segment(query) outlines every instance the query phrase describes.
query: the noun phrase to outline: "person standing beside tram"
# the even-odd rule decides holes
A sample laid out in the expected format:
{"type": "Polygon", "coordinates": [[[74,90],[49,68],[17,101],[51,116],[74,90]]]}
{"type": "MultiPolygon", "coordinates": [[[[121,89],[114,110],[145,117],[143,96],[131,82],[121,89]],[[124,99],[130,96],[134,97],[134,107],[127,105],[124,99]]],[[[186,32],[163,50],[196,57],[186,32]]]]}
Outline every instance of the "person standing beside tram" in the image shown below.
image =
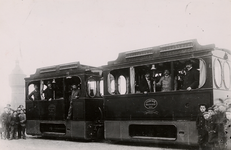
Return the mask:
{"type": "Polygon", "coordinates": [[[194,68],[193,67],[193,63],[191,61],[187,61],[186,64],[186,75],[184,77],[182,89],[185,90],[191,91],[190,90],[198,88],[199,84],[199,71],[194,68]]]}
{"type": "Polygon", "coordinates": [[[72,85],[72,90],[70,98],[70,104],[68,112],[67,120],[70,120],[72,115],[73,107],[73,101],[74,99],[78,99],[79,97],[80,92],[78,88],[77,89],[77,85],[73,84],[75,85],[72,85]]]}
{"type": "Polygon", "coordinates": [[[198,139],[199,149],[202,150],[207,148],[208,140],[208,132],[206,128],[206,118],[205,120],[204,115],[206,112],[206,105],[204,104],[200,104],[199,107],[200,112],[198,114],[196,121],[196,125],[198,132],[198,139]]]}

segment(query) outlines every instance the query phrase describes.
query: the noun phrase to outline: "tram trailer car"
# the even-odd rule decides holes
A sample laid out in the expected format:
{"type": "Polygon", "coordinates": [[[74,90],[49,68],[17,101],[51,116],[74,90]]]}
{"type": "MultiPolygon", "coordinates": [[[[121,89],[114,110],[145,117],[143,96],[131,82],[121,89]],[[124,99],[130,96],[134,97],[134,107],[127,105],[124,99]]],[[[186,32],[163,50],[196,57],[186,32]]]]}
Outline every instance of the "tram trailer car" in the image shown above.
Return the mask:
{"type": "Polygon", "coordinates": [[[231,54],[229,50],[216,48],[214,44],[201,46],[195,39],[181,42],[164,45],[120,53],[116,60],[108,62],[108,65],[103,67],[104,85],[104,131],[105,140],[159,143],[179,144],[190,145],[197,145],[198,139],[196,124],[196,118],[199,111],[199,104],[206,104],[208,107],[213,105],[218,98],[224,99],[231,96],[230,88],[231,74],[230,70],[231,62],[231,54]],[[182,80],[185,73],[185,65],[187,61],[192,62],[194,68],[198,69],[199,75],[199,82],[197,88],[188,91],[182,89],[182,80]],[[170,71],[170,75],[172,79],[171,84],[171,91],[163,92],[157,84],[166,69],[170,71]],[[153,90],[149,92],[142,92],[140,86],[146,72],[151,73],[151,77],[154,81],[153,90]]]}
{"type": "Polygon", "coordinates": [[[25,79],[26,91],[26,112],[27,118],[26,131],[28,135],[37,135],[59,137],[77,139],[92,140],[102,138],[103,134],[103,116],[102,112],[103,108],[103,100],[100,91],[99,87],[101,78],[102,71],[98,68],[93,67],[80,64],[79,62],[74,62],[76,63],[72,63],[47,67],[43,68],[37,68],[36,73],[25,79]],[[73,100],[73,108],[72,115],[69,121],[67,118],[70,104],[71,87],[74,83],[77,86],[79,91],[79,98],[73,100]],[[44,91],[47,87],[49,82],[52,83],[53,95],[53,99],[51,100],[44,99],[44,91]],[[34,89],[34,85],[38,86],[39,97],[36,101],[32,95],[30,98],[30,94],[34,89]]]}

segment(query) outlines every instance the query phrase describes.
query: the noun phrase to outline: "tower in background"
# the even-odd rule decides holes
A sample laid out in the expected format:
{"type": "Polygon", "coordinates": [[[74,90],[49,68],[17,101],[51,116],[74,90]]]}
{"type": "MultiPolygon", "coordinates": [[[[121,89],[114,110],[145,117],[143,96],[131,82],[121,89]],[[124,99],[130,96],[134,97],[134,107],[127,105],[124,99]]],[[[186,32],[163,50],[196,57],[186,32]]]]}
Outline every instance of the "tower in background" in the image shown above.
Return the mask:
{"type": "Polygon", "coordinates": [[[11,84],[9,84],[11,88],[11,106],[14,110],[15,109],[20,105],[24,105],[25,107],[25,86],[24,86],[25,84],[24,79],[26,76],[23,72],[21,68],[20,67],[18,59],[15,64],[15,66],[10,75],[9,76],[9,83],[11,84]]]}

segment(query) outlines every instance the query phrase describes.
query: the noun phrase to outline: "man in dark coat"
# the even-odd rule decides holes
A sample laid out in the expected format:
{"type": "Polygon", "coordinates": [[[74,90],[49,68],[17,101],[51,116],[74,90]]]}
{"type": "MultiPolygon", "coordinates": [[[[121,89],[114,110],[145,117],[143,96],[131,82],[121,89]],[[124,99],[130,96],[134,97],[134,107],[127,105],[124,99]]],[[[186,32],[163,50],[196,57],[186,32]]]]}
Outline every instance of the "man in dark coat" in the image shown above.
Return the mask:
{"type": "Polygon", "coordinates": [[[48,81],[47,86],[47,87],[44,91],[44,93],[45,99],[49,101],[53,99],[53,92],[52,85],[50,81],[48,81]]]}
{"type": "Polygon", "coordinates": [[[187,61],[186,64],[186,75],[184,77],[182,89],[185,90],[191,91],[189,90],[194,89],[198,88],[199,82],[199,71],[192,67],[192,63],[191,61],[187,61]]]}
{"type": "Polygon", "coordinates": [[[139,88],[142,93],[153,92],[153,81],[151,80],[150,73],[146,73],[144,77],[141,81],[139,87],[139,88]]]}

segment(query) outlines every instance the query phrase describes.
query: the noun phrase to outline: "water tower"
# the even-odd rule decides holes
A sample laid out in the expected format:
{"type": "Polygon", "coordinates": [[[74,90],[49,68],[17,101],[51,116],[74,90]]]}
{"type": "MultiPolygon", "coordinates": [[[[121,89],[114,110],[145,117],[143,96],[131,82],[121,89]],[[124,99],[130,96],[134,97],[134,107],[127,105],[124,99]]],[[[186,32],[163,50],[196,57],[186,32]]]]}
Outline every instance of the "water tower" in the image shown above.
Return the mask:
{"type": "Polygon", "coordinates": [[[24,105],[25,108],[25,84],[24,79],[26,76],[23,72],[19,65],[19,61],[17,61],[15,62],[15,66],[14,68],[9,76],[9,81],[11,89],[11,106],[14,110],[15,109],[20,105],[24,105]]]}

